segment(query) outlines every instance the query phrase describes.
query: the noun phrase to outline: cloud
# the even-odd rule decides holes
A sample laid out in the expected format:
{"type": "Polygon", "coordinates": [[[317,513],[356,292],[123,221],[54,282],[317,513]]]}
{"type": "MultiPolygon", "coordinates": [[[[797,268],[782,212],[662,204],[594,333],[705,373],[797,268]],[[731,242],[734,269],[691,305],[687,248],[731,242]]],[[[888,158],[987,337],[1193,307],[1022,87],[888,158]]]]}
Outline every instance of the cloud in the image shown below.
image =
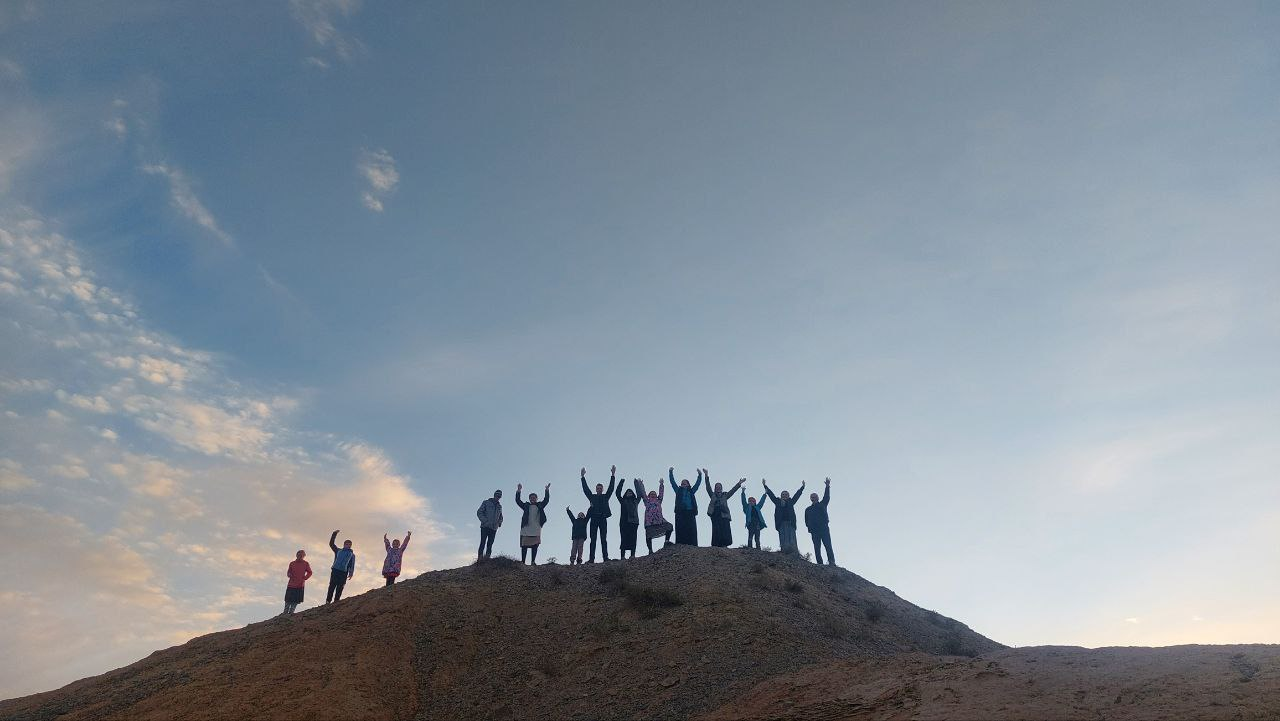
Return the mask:
{"type": "Polygon", "coordinates": [[[400,178],[394,158],[384,149],[370,150],[365,149],[361,152],[356,168],[369,185],[369,189],[363,192],[361,196],[363,206],[375,212],[381,212],[384,207],[381,199],[395,190],[400,178]]]}
{"type": "MultiPolygon", "coordinates": [[[[302,26],[314,44],[324,51],[329,52],[342,61],[350,61],[354,54],[363,47],[359,40],[348,36],[338,30],[337,24],[340,20],[353,16],[360,8],[362,0],[291,0],[290,4],[293,16],[302,26]]],[[[305,60],[310,66],[327,69],[330,65],[320,57],[310,56],[305,60]]]]}
{"type": "Polygon", "coordinates": [[[32,608],[46,614],[29,625],[0,628],[0,657],[23,660],[22,669],[0,670],[0,698],[37,691],[132,661],[157,648],[212,630],[237,626],[275,613],[285,566],[299,547],[312,552],[313,563],[323,564],[328,533],[337,527],[354,540],[361,558],[352,593],[377,587],[381,533],[414,529],[416,549],[406,557],[406,575],[432,566],[431,542],[448,529],[432,517],[430,505],[382,450],[365,442],[298,430],[291,421],[302,410],[297,400],[277,389],[261,391],[230,376],[216,357],[149,328],[135,305],[102,283],[74,242],[31,219],[16,221],[0,216],[0,267],[14,291],[5,298],[9,323],[0,326],[0,347],[25,349],[0,361],[0,393],[22,413],[0,416],[0,429],[8,449],[0,467],[0,501],[21,500],[26,506],[5,505],[0,521],[24,584],[11,601],[24,625],[32,608]],[[57,571],[28,574],[26,559],[58,558],[57,571]],[[38,533],[8,520],[19,515],[52,531],[38,533]],[[117,558],[119,575],[99,584],[98,573],[112,568],[117,558]],[[111,625],[87,621],[105,614],[114,618],[111,625]],[[66,577],[85,581],[69,589],[66,577]]]}
{"type": "Polygon", "coordinates": [[[234,248],[235,243],[231,236],[221,229],[213,215],[196,195],[184,173],[180,170],[162,163],[145,165],[140,169],[145,173],[164,177],[169,183],[171,203],[185,216],[207,230],[227,247],[234,248]]]}

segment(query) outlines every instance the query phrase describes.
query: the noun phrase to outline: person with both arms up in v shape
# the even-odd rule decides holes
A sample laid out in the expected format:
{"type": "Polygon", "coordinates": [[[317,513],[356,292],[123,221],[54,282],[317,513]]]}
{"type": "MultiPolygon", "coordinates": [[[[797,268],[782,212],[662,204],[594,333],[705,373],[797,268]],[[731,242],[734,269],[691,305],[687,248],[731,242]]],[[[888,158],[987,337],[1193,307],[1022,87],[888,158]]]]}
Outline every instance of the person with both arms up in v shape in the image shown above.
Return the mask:
{"type": "Polygon", "coordinates": [[[616,465],[611,467],[611,479],[607,491],[603,484],[597,482],[594,494],[587,484],[585,467],[581,469],[580,477],[582,489],[590,504],[587,516],[590,520],[589,526],[590,540],[588,563],[594,563],[598,536],[604,561],[610,561],[607,546],[607,519],[611,516],[610,501],[616,485],[616,465]]]}

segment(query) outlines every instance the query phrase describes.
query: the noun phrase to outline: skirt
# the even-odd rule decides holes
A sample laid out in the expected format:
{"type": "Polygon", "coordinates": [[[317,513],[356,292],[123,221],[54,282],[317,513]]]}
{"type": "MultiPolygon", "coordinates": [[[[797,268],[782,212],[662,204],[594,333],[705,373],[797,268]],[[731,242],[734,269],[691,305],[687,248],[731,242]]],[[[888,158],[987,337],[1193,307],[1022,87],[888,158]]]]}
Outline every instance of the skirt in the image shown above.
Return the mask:
{"type": "Polygon", "coordinates": [[[650,539],[669,536],[673,531],[673,525],[665,520],[660,523],[646,526],[646,538],[650,539]]]}
{"type": "Polygon", "coordinates": [[[287,587],[284,599],[284,603],[292,603],[294,604],[303,602],[304,598],[304,587],[287,587]]]}
{"type": "Polygon", "coordinates": [[[540,534],[530,536],[522,535],[520,538],[520,546],[523,548],[536,547],[540,545],[540,534]]]}
{"type": "Polygon", "coordinates": [[[621,538],[621,544],[620,549],[624,551],[635,551],[637,538],[638,523],[620,523],[619,527],[621,538]]]}
{"type": "Polygon", "coordinates": [[[692,511],[684,512],[677,510],[676,514],[675,533],[675,543],[698,546],[698,532],[696,512],[692,511]]]}
{"type": "Polygon", "coordinates": [[[714,547],[727,547],[732,545],[732,539],[731,520],[728,516],[712,517],[712,538],[711,545],[714,547]]]}
{"type": "Polygon", "coordinates": [[[780,550],[784,553],[795,554],[799,553],[796,536],[796,530],[795,526],[788,524],[779,524],[777,528],[779,536],[780,550]]]}

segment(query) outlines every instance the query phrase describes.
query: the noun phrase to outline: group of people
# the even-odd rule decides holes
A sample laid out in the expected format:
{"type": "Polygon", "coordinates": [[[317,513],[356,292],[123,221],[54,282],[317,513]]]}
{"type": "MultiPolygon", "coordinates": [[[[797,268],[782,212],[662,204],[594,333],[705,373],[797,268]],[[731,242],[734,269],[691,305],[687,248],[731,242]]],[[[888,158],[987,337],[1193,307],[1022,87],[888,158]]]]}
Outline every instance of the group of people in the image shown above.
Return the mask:
{"type": "MultiPolygon", "coordinates": [[[[335,543],[340,530],[334,530],[329,540],[329,545],[334,555],[326,597],[326,604],[340,600],[347,581],[354,577],[355,570],[355,554],[351,540],[345,540],[341,549],[335,543]]],[[[294,561],[289,564],[286,574],[288,579],[282,615],[291,615],[304,599],[305,582],[312,577],[313,573],[304,550],[298,550],[294,561]]],[[[386,586],[392,585],[401,572],[404,553],[410,541],[412,532],[408,531],[403,541],[396,539],[389,540],[385,533],[383,538],[386,553],[382,568],[386,586]]]]}
{"type": "MultiPolygon", "coordinates": [[[[570,506],[565,509],[571,525],[571,564],[583,564],[583,550],[589,538],[588,563],[594,563],[598,545],[604,562],[610,560],[608,545],[608,519],[612,517],[611,501],[616,498],[619,504],[620,558],[635,557],[639,528],[643,522],[647,550],[653,554],[653,539],[662,538],[669,545],[674,532],[676,544],[698,545],[698,488],[705,486],[709,499],[706,511],[712,522],[711,546],[727,547],[733,544],[730,500],[747,481],[744,477],[726,491],[720,483],[711,484],[709,471],[699,468],[693,485],[685,478],[677,485],[673,467],[668,470],[668,482],[675,496],[674,525],[663,516],[664,486],[659,479],[657,490],[647,490],[642,479],[633,479],[634,489],[626,487],[626,479],[618,480],[613,466],[607,488],[602,482],[589,487],[584,467],[580,474],[580,483],[587,502],[586,510],[574,514],[570,506]],[[638,509],[644,504],[643,518],[638,509]]],[[[782,552],[798,554],[796,504],[805,489],[804,481],[794,493],[783,491],[777,497],[762,479],[764,495],[748,497],[745,488],[740,493],[749,547],[761,548],[760,532],[767,527],[763,510],[767,500],[774,503],[773,518],[782,552]]],[[[517,485],[515,502],[522,510],[519,535],[522,562],[534,564],[548,518],[544,510],[549,503],[550,484],[545,485],[541,500],[533,493],[522,499],[523,484],[517,485]]],[[[834,564],[827,509],[830,499],[830,478],[826,478],[824,494],[810,493],[810,504],[804,511],[805,524],[813,543],[815,560],[821,566],[825,549],[827,563],[834,564]]],[[[493,542],[503,522],[502,491],[498,490],[476,510],[481,532],[478,559],[491,558],[493,542]]]]}

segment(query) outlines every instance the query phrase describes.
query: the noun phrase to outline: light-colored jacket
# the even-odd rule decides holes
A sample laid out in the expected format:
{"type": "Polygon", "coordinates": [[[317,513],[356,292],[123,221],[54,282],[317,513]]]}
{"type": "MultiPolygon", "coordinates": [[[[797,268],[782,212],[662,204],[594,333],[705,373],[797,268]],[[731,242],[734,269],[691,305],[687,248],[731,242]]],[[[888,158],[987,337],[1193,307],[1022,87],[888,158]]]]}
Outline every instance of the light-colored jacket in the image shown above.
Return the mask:
{"type": "Polygon", "coordinates": [[[477,511],[477,518],[479,519],[481,527],[487,529],[497,529],[502,525],[503,519],[501,504],[497,499],[491,497],[485,500],[480,506],[477,511]]]}

